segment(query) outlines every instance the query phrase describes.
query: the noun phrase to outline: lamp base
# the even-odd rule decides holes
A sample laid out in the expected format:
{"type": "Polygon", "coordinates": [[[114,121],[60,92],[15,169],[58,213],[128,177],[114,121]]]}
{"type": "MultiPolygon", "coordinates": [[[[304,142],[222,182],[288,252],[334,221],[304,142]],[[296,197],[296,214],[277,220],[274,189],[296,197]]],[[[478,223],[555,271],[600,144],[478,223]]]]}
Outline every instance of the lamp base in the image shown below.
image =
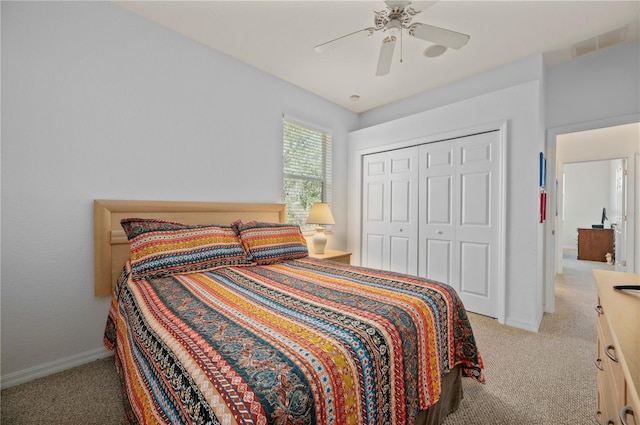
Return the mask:
{"type": "Polygon", "coordinates": [[[318,226],[316,229],[316,233],[314,234],[312,239],[314,251],[317,254],[323,254],[327,243],[327,239],[324,227],[318,226]]]}

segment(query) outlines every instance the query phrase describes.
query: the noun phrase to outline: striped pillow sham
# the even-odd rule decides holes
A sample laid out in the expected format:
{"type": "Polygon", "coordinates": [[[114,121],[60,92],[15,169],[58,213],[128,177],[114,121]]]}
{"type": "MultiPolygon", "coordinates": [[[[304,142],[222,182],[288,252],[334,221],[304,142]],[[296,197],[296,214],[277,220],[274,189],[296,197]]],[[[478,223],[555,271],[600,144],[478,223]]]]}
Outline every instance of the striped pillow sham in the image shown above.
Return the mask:
{"type": "Polygon", "coordinates": [[[247,257],[234,229],[229,226],[205,225],[188,225],[177,222],[156,219],[134,218],[127,218],[120,221],[129,241],[132,277],[135,281],[145,278],[212,270],[219,267],[233,265],[249,265],[253,264],[247,257]]]}
{"type": "Polygon", "coordinates": [[[291,224],[272,223],[252,221],[245,223],[239,220],[231,224],[233,225],[247,254],[247,258],[260,265],[270,264],[290,259],[302,258],[308,256],[308,250],[306,240],[302,234],[299,226],[291,224]]]}

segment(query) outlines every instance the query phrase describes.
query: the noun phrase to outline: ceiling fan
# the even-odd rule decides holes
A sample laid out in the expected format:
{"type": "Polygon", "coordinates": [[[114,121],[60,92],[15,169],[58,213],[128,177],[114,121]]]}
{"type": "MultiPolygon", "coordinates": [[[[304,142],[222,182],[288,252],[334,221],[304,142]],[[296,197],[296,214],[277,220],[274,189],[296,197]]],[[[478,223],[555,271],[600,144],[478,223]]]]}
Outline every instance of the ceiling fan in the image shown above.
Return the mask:
{"type": "Polygon", "coordinates": [[[316,52],[323,52],[330,48],[341,46],[357,39],[368,37],[379,31],[387,34],[382,42],[375,76],[382,76],[389,73],[395,47],[398,37],[402,38],[403,30],[413,37],[434,43],[424,54],[433,57],[443,54],[448,48],[458,49],[466,45],[470,37],[469,35],[422,23],[412,23],[412,17],[421,12],[411,7],[411,1],[396,1],[386,0],[386,9],[379,12],[374,12],[374,26],[363,29],[323,43],[315,47],[316,52]]]}

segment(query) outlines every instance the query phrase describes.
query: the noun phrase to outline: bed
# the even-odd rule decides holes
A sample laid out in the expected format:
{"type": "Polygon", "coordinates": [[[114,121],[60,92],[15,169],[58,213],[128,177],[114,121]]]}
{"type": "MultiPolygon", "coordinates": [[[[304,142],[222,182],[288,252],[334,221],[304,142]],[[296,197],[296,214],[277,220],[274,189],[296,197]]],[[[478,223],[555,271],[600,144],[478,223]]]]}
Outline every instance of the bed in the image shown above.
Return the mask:
{"type": "Polygon", "coordinates": [[[448,285],[404,275],[308,257],[305,240],[297,227],[285,224],[285,205],[95,200],[94,209],[95,294],[113,296],[104,336],[105,346],[114,351],[129,423],[270,424],[438,424],[458,406],[462,397],[461,376],[484,382],[482,361],[464,308],[456,292],[448,285]],[[206,255],[198,241],[207,240],[206,255]]]}

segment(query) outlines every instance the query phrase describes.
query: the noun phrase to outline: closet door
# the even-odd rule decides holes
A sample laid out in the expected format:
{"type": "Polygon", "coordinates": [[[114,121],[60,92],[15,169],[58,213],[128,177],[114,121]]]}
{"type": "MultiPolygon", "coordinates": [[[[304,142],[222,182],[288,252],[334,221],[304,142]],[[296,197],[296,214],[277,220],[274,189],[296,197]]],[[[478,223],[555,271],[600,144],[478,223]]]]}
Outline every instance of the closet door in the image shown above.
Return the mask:
{"type": "Polygon", "coordinates": [[[500,211],[500,133],[496,131],[467,137],[460,139],[458,146],[459,160],[458,172],[460,189],[460,207],[456,235],[456,244],[459,257],[458,272],[459,292],[466,307],[471,311],[497,318],[499,302],[498,275],[500,264],[500,220],[502,219],[500,211]]]}
{"type": "Polygon", "coordinates": [[[417,251],[418,219],[417,215],[418,183],[418,147],[397,150],[378,153],[364,156],[363,165],[363,180],[362,257],[361,262],[363,266],[417,275],[418,256],[417,251]]]}
{"type": "Polygon", "coordinates": [[[496,131],[420,146],[420,174],[419,275],[446,283],[454,287],[460,295],[467,310],[493,317],[498,317],[499,295],[498,291],[500,259],[500,183],[500,133],[496,131]]]}
{"type": "Polygon", "coordinates": [[[457,190],[458,184],[454,159],[456,155],[456,140],[449,140],[420,146],[419,155],[419,195],[420,199],[419,208],[419,275],[444,283],[451,284],[458,281],[457,272],[459,268],[453,266],[457,263],[457,252],[454,248],[456,229],[454,213],[459,209],[458,197],[453,194],[457,190]]]}

